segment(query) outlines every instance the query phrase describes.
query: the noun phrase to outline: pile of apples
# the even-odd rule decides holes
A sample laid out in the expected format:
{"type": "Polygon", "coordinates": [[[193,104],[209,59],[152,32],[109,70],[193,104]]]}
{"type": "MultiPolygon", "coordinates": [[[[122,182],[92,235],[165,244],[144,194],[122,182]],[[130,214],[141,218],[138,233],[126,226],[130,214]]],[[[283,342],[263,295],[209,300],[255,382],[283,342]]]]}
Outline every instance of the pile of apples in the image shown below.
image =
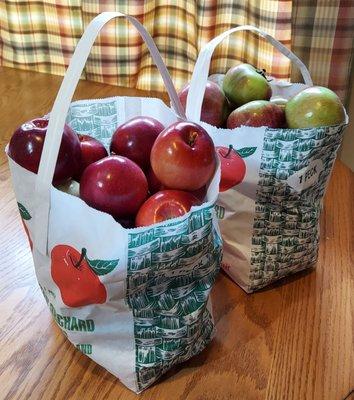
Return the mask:
{"type": "MultiPolygon", "coordinates": [[[[188,122],[177,122],[166,128],[154,118],[141,116],[132,119],[117,128],[112,137],[109,154],[101,142],[90,136],[75,133],[69,126],[65,125],[53,180],[54,186],[71,194],[77,195],[91,207],[111,215],[126,228],[146,226],[183,215],[195,205],[200,205],[204,199],[207,185],[213,176],[216,168],[216,152],[211,138],[201,126],[188,122]]],[[[27,170],[37,173],[48,124],[47,118],[38,118],[25,123],[14,132],[9,143],[8,154],[13,160],[27,170]]]]}
{"type": "MultiPolygon", "coordinates": [[[[316,86],[305,89],[289,100],[278,97],[272,97],[272,90],[264,70],[259,70],[248,64],[241,64],[229,69],[226,74],[214,74],[209,76],[203,100],[201,115],[201,120],[217,127],[232,129],[242,126],[248,126],[257,127],[264,126],[272,128],[310,128],[342,124],[345,120],[345,113],[341,101],[333,91],[324,87],[316,86]]],[[[190,85],[186,84],[179,93],[179,98],[185,109],[190,85]]]]}

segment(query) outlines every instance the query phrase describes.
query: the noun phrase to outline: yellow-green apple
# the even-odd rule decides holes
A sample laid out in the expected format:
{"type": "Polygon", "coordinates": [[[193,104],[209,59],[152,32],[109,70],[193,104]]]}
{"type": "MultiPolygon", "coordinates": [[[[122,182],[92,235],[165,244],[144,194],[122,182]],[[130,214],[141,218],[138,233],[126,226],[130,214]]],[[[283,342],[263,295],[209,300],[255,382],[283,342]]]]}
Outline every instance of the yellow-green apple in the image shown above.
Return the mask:
{"type": "Polygon", "coordinates": [[[217,73],[213,74],[211,74],[208,78],[208,80],[215,83],[222,89],[223,83],[224,77],[225,79],[225,74],[217,73]]]}
{"type": "Polygon", "coordinates": [[[285,109],[285,107],[288,101],[288,99],[279,96],[275,96],[270,99],[270,102],[279,106],[285,109]]]}
{"type": "Polygon", "coordinates": [[[69,181],[63,183],[55,187],[59,190],[77,197],[79,197],[80,193],[80,185],[77,181],[73,180],[69,180],[69,181]]]}
{"type": "Polygon", "coordinates": [[[223,90],[229,101],[237,107],[254,100],[269,100],[271,96],[272,92],[270,85],[264,75],[264,73],[257,70],[252,66],[248,64],[240,64],[228,70],[223,81],[223,90]]]}
{"type": "Polygon", "coordinates": [[[310,87],[302,91],[289,100],[285,108],[286,120],[289,128],[309,128],[335,125],[340,124],[345,122],[345,112],[342,104],[338,96],[334,92],[327,88],[318,86],[310,87]]]}

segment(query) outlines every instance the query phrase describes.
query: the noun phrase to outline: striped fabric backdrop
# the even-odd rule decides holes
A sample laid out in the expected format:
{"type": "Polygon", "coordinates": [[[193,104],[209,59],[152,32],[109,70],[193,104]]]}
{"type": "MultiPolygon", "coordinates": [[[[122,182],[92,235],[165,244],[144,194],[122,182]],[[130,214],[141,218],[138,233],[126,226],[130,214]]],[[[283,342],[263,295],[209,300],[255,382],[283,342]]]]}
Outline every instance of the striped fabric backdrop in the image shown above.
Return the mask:
{"type": "MultiPolygon", "coordinates": [[[[332,87],[344,100],[348,79],[352,40],[354,33],[354,2],[349,0],[319,0],[310,2],[305,0],[250,0],[246,2],[238,0],[197,0],[193,1],[185,0],[126,0],[118,2],[114,0],[19,0],[1,0],[0,5],[0,65],[21,68],[62,75],[65,71],[75,46],[84,29],[93,17],[103,11],[120,11],[134,16],[140,20],[152,35],[178,89],[190,78],[197,55],[201,47],[219,33],[237,25],[252,24],[265,30],[296,52],[310,68],[315,82],[319,84],[332,87]]],[[[88,60],[84,75],[86,79],[118,85],[143,89],[163,90],[163,83],[151,60],[146,47],[133,27],[123,20],[110,22],[102,32],[88,60]]],[[[220,45],[213,58],[211,73],[224,72],[232,65],[239,62],[247,62],[266,69],[271,75],[284,79],[300,80],[296,70],[292,71],[287,59],[272,49],[270,45],[252,33],[237,33],[220,45]]]]}

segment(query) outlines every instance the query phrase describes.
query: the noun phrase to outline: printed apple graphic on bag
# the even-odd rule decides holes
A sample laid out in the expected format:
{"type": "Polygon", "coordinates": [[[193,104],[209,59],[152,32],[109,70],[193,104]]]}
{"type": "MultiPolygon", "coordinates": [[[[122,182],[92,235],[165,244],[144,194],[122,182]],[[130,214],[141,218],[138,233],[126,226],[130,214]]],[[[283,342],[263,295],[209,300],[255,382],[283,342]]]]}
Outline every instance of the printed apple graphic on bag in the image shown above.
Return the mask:
{"type": "Polygon", "coordinates": [[[216,151],[219,157],[221,166],[221,176],[219,188],[219,192],[223,192],[239,184],[243,181],[246,173],[246,164],[244,158],[248,157],[256,152],[256,147],[247,147],[236,150],[230,143],[229,147],[225,147],[221,146],[216,147],[216,151]]]}
{"type": "Polygon", "coordinates": [[[69,307],[80,307],[92,304],[101,304],[106,302],[107,294],[104,284],[100,281],[99,276],[105,275],[111,272],[117,265],[119,260],[90,260],[87,256],[87,252],[85,248],[80,252],[70,245],[61,244],[54,247],[51,253],[51,275],[53,280],[59,288],[63,303],[69,307]]]}
{"type": "Polygon", "coordinates": [[[25,207],[25,206],[18,202],[17,204],[19,209],[20,214],[22,223],[26,234],[30,245],[31,250],[33,250],[33,245],[32,241],[30,237],[29,231],[24,221],[30,220],[32,218],[30,214],[26,208],[25,207]]]}

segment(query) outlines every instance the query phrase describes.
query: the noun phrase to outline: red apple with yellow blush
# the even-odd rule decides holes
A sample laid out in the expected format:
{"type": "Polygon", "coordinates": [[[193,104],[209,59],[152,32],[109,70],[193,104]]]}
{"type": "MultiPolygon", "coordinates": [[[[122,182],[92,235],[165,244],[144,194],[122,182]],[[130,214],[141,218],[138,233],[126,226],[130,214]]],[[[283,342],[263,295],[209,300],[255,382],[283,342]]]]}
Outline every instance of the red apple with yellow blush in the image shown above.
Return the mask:
{"type": "Polygon", "coordinates": [[[190,122],[176,122],[160,133],[153,146],[151,152],[151,167],[158,180],[167,188],[189,191],[197,190],[206,185],[213,176],[216,166],[216,156],[213,141],[204,128],[197,124],[190,122]]]}
{"type": "Polygon", "coordinates": [[[264,100],[256,100],[245,104],[232,111],[227,120],[227,128],[232,129],[243,126],[259,127],[264,126],[272,128],[281,128],[285,126],[285,113],[283,108],[272,102],[264,100]]]}

